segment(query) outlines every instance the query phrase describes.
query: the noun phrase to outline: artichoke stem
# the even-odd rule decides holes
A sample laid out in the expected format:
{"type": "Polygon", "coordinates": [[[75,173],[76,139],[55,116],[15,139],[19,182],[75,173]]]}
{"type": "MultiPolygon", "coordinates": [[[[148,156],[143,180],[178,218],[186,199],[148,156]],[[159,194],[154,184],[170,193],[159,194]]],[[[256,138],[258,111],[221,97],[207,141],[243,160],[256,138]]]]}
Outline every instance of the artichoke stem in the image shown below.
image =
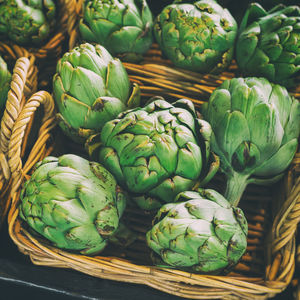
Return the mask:
{"type": "Polygon", "coordinates": [[[249,175],[244,175],[234,172],[231,177],[227,177],[227,182],[225,194],[225,197],[230,203],[233,207],[237,207],[239,203],[245,189],[248,184],[248,179],[249,175]]]}

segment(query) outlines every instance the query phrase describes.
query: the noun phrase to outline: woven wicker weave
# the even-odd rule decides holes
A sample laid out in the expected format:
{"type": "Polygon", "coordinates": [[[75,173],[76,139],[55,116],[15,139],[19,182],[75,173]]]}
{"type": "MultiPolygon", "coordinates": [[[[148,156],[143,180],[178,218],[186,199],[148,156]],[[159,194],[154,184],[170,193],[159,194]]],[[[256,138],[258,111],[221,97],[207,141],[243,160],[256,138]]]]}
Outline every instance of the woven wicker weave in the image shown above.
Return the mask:
{"type": "Polygon", "coordinates": [[[66,39],[67,21],[68,17],[65,13],[66,9],[66,0],[58,0],[58,5],[57,9],[58,15],[58,19],[56,23],[56,28],[54,32],[50,37],[45,44],[40,47],[24,47],[20,46],[8,41],[4,43],[6,48],[16,49],[20,52],[27,51],[32,54],[36,57],[36,65],[38,66],[39,74],[38,81],[39,79],[39,87],[44,89],[45,88],[49,88],[49,85],[52,81],[52,77],[55,72],[57,60],[60,58],[64,50],[63,47],[63,43],[66,39]]]}
{"type": "Polygon", "coordinates": [[[23,51],[18,48],[10,48],[0,42],[0,51],[3,56],[9,65],[13,65],[12,78],[11,86],[8,95],[4,113],[1,120],[0,135],[0,215],[0,227],[2,223],[9,207],[9,203],[7,200],[12,181],[10,179],[10,171],[7,160],[8,148],[13,126],[26,100],[37,88],[37,69],[34,64],[35,58],[26,51],[23,51]]]}
{"type": "MultiPolygon", "coordinates": [[[[284,180],[272,187],[249,186],[241,202],[241,206],[244,211],[249,224],[248,248],[241,261],[231,273],[225,276],[198,275],[176,270],[160,268],[153,266],[149,258],[149,250],[146,246],[144,236],[150,225],[152,216],[129,207],[125,213],[127,221],[132,230],[136,232],[138,237],[137,241],[127,248],[109,247],[99,256],[89,257],[68,252],[52,247],[43,238],[33,235],[28,229],[25,223],[18,218],[18,206],[21,183],[30,176],[31,169],[36,162],[49,154],[56,147],[51,138],[50,129],[54,126],[53,101],[50,95],[45,92],[39,92],[31,97],[20,114],[15,124],[9,146],[9,164],[12,171],[14,181],[11,196],[12,203],[8,218],[9,226],[9,234],[21,252],[29,256],[34,264],[57,267],[70,268],[96,277],[132,283],[143,284],[165,292],[187,298],[200,299],[214,299],[218,298],[229,299],[266,299],[279,293],[287,287],[293,276],[295,265],[295,233],[300,217],[300,180],[299,176],[300,152],[296,155],[291,166],[287,172],[284,180]],[[39,136],[24,165],[20,158],[21,146],[28,133],[26,128],[34,112],[41,102],[45,105],[46,113],[39,132],[39,136]]],[[[141,85],[143,95],[148,97],[157,94],[165,93],[176,98],[186,97],[194,100],[195,105],[202,105],[195,97],[199,92],[201,100],[206,101],[211,91],[226,78],[230,78],[235,75],[229,72],[221,74],[218,78],[210,75],[203,76],[184,72],[167,67],[169,63],[160,58],[153,57],[151,64],[142,66],[126,64],[132,81],[138,81],[141,85]],[[154,72],[160,79],[155,82],[151,77],[154,72]],[[139,76],[135,73],[140,69],[144,70],[139,76]],[[178,76],[182,78],[179,82],[178,76]]],[[[212,183],[218,190],[222,185],[223,179],[220,174],[212,183]]],[[[146,62],[150,62],[150,57],[147,56],[146,62]]],[[[150,51],[152,56],[156,49],[150,51]]]]}

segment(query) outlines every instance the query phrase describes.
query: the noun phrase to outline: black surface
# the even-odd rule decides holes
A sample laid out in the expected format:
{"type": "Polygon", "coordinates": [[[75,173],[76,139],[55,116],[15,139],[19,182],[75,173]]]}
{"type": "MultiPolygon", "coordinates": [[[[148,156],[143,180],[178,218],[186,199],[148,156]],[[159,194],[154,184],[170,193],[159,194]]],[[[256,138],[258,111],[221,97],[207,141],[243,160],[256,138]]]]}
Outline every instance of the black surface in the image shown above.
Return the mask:
{"type": "Polygon", "coordinates": [[[0,232],[1,248],[0,246],[0,299],[12,300],[13,299],[20,299],[20,295],[24,299],[53,299],[58,300],[93,299],[108,300],[125,299],[138,300],[142,299],[157,300],[174,300],[183,299],[156,290],[146,286],[112,281],[92,277],[73,270],[55,268],[33,265],[30,261],[28,257],[18,252],[17,248],[8,237],[7,231],[7,227],[4,225],[0,232]],[[7,295],[4,299],[1,295],[7,295]]]}

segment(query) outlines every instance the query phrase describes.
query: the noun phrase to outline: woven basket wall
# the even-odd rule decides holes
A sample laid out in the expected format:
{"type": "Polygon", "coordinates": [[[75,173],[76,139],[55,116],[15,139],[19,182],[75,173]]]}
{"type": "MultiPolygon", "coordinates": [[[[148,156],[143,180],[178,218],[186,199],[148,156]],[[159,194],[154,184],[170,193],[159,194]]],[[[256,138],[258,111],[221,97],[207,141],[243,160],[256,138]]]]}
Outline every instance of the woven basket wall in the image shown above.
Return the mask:
{"type": "MultiPolygon", "coordinates": [[[[9,163],[14,181],[11,196],[12,203],[8,219],[10,236],[21,252],[29,256],[34,264],[48,266],[70,268],[100,278],[147,285],[170,294],[192,299],[213,299],[217,298],[228,299],[266,299],[283,291],[291,281],[295,267],[295,233],[300,217],[300,180],[299,176],[300,152],[296,155],[283,180],[271,187],[249,186],[240,203],[249,223],[248,248],[240,262],[230,274],[223,276],[199,275],[172,269],[159,268],[152,265],[150,258],[150,252],[145,243],[145,234],[151,225],[152,215],[130,207],[125,211],[127,224],[138,236],[138,240],[127,248],[112,246],[108,246],[100,256],[88,257],[61,250],[51,246],[42,238],[31,233],[26,225],[18,216],[18,209],[20,188],[24,180],[28,179],[35,163],[50,153],[70,152],[61,148],[61,143],[54,119],[54,106],[52,97],[47,92],[39,92],[31,97],[22,110],[14,127],[9,146],[9,163]],[[21,147],[28,134],[27,125],[40,103],[44,105],[46,113],[35,144],[26,160],[20,159],[21,147]],[[51,138],[51,130],[54,126],[55,139],[51,138]]],[[[218,76],[194,74],[170,67],[170,63],[162,58],[159,50],[153,47],[146,56],[143,65],[125,64],[132,82],[139,82],[144,99],[159,94],[176,99],[184,97],[192,100],[198,108],[203,101],[207,101],[210,94],[223,80],[234,76],[234,67],[218,76]]],[[[212,181],[211,186],[221,191],[224,181],[220,174],[212,181]]]]}
{"type": "Polygon", "coordinates": [[[26,50],[22,51],[22,49],[16,48],[11,48],[0,42],[0,52],[7,63],[12,74],[12,78],[4,112],[1,119],[0,132],[0,227],[4,219],[9,208],[8,196],[12,183],[10,170],[7,157],[8,153],[8,148],[13,126],[26,100],[37,88],[37,69],[34,64],[35,60],[34,56],[29,54],[26,50]]]}
{"type": "Polygon", "coordinates": [[[57,3],[58,3],[57,10],[58,14],[56,22],[56,26],[54,31],[45,43],[39,47],[27,47],[19,46],[14,43],[10,41],[2,42],[5,43],[6,48],[17,49],[18,52],[27,51],[32,54],[36,57],[36,64],[38,68],[39,72],[38,82],[39,88],[44,89],[50,89],[52,82],[52,77],[55,72],[57,59],[58,60],[64,51],[64,44],[66,37],[67,23],[68,15],[64,12],[66,12],[66,0],[58,0],[57,3]]]}

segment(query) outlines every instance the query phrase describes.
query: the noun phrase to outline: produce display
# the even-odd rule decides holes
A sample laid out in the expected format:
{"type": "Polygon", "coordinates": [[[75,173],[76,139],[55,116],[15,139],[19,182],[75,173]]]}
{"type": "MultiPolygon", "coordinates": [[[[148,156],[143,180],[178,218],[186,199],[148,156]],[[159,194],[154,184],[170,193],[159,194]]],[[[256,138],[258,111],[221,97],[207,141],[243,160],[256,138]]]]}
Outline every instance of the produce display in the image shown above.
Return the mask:
{"type": "Polygon", "coordinates": [[[212,93],[208,103],[203,104],[203,111],[204,119],[210,123],[213,131],[211,142],[212,150],[220,157],[221,167],[227,178],[227,187],[225,196],[232,205],[236,206],[248,183],[266,184],[279,180],[291,162],[297,149],[300,130],[300,104],[298,100],[290,96],[285,88],[279,85],[273,84],[264,78],[248,77],[250,78],[234,78],[226,81],[212,93]]]}
{"type": "MultiPolygon", "coordinates": [[[[267,294],[273,296],[291,280],[293,258],[289,260],[295,248],[295,231],[284,236],[281,225],[291,231],[298,219],[296,202],[299,192],[299,155],[300,112],[300,7],[279,5],[267,11],[257,3],[252,3],[247,11],[239,10],[244,16],[239,26],[225,3],[233,5],[232,0],[163,0],[154,10],[154,1],[138,0],[85,0],[76,2],[66,26],[57,36],[64,35],[63,53],[58,61],[49,59],[48,64],[57,68],[54,76],[38,67],[38,72],[54,82],[48,92],[40,91],[26,102],[12,129],[13,137],[9,142],[7,163],[14,186],[11,192],[11,206],[9,232],[23,237],[13,239],[21,250],[39,264],[73,268],[95,276],[129,282],[144,283],[139,277],[144,271],[146,284],[168,292],[165,282],[176,290],[175,295],[195,297],[198,288],[205,292],[218,291],[212,298],[222,297],[222,290],[230,291],[224,296],[249,299],[250,290],[260,283],[263,288],[255,290],[255,297],[265,299],[267,294]],[[297,174],[280,181],[281,202],[275,202],[273,185],[290,173],[297,174]],[[44,119],[39,118],[39,104],[44,108],[44,119]],[[257,203],[261,200],[267,203],[256,208],[251,201],[257,203]],[[283,238],[275,243],[275,236],[282,234],[283,238]],[[21,157],[20,162],[14,159],[15,152],[21,157]],[[43,123],[37,131],[36,120],[43,123]],[[32,148],[34,135],[39,138],[32,148]],[[290,269],[281,268],[285,262],[290,269]],[[280,281],[280,287],[276,287],[276,280],[280,281]]],[[[36,46],[44,42],[54,26],[57,0],[0,0],[0,39],[36,46]]],[[[5,62],[0,57],[0,113],[5,104],[11,78],[5,62]]],[[[20,93],[18,84],[11,84],[15,94],[20,93]]],[[[20,72],[16,81],[22,81],[26,76],[20,72]]],[[[27,81],[23,90],[32,89],[27,81]]]]}
{"type": "Polygon", "coordinates": [[[262,76],[273,82],[287,86],[291,86],[295,85],[295,79],[300,73],[300,6],[290,6],[286,7],[281,4],[268,11],[264,10],[258,3],[252,3],[245,15],[240,26],[236,47],[236,59],[239,67],[245,76],[262,76]]]}
{"type": "Polygon", "coordinates": [[[121,113],[117,118],[106,123],[98,136],[100,141],[100,147],[95,147],[95,138],[89,145],[98,161],[104,165],[115,177],[119,184],[132,193],[132,197],[140,207],[147,210],[156,209],[165,203],[172,202],[175,196],[180,192],[191,189],[196,183],[204,185],[214,176],[219,166],[219,160],[210,150],[211,127],[207,122],[197,117],[192,101],[184,99],[179,100],[172,104],[162,99],[155,99],[143,108],[138,108],[121,113]]]}
{"type": "Polygon", "coordinates": [[[83,16],[80,21],[79,28],[82,37],[84,41],[98,43],[105,47],[112,55],[118,55],[122,60],[129,61],[137,61],[141,60],[143,55],[150,47],[153,41],[152,31],[153,23],[152,14],[147,4],[146,0],[85,0],[83,3],[83,16]]]}
{"type": "Polygon", "coordinates": [[[55,25],[56,8],[55,1],[51,0],[43,1],[45,0],[0,0],[0,40],[5,41],[8,39],[20,45],[33,46],[39,46],[46,41],[55,25]]]}
{"type": "Polygon", "coordinates": [[[66,154],[58,158],[49,156],[44,159],[35,166],[35,170],[30,179],[25,184],[22,190],[21,195],[20,215],[29,225],[32,228],[52,242],[56,247],[79,251],[83,254],[96,254],[103,250],[107,243],[107,239],[114,234],[118,227],[120,218],[126,206],[126,196],[117,184],[114,178],[104,167],[97,163],[88,161],[76,155],[66,154]]]}
{"type": "Polygon", "coordinates": [[[214,190],[204,189],[199,189],[195,191],[185,191],[178,194],[173,203],[166,204],[159,210],[153,221],[153,227],[147,234],[147,244],[154,250],[154,261],[159,265],[170,267],[183,269],[187,271],[214,274],[228,272],[239,260],[245,251],[247,244],[247,235],[248,229],[246,219],[242,211],[238,208],[232,207],[228,201],[220,194],[214,190]]]}
{"type": "Polygon", "coordinates": [[[173,62],[175,66],[190,70],[206,73],[210,72],[217,73],[225,69],[230,63],[233,57],[234,49],[234,45],[238,30],[236,22],[228,10],[223,8],[213,0],[201,0],[199,1],[178,1],[183,3],[176,3],[166,6],[158,16],[155,21],[154,28],[154,32],[156,39],[165,55],[173,62]]]}
{"type": "Polygon", "coordinates": [[[12,75],[11,74],[7,67],[7,65],[6,63],[0,55],[0,119],[1,117],[6,103],[8,92],[10,88],[10,84],[12,75]]]}
{"type": "Polygon", "coordinates": [[[132,87],[125,69],[120,60],[113,58],[105,48],[98,44],[94,45],[85,43],[64,54],[57,64],[57,72],[54,76],[53,81],[53,94],[57,105],[59,124],[65,133],[75,141],[80,142],[84,142],[91,135],[102,128],[106,121],[113,119],[121,112],[127,109],[138,105],[140,97],[138,85],[132,87]]]}

